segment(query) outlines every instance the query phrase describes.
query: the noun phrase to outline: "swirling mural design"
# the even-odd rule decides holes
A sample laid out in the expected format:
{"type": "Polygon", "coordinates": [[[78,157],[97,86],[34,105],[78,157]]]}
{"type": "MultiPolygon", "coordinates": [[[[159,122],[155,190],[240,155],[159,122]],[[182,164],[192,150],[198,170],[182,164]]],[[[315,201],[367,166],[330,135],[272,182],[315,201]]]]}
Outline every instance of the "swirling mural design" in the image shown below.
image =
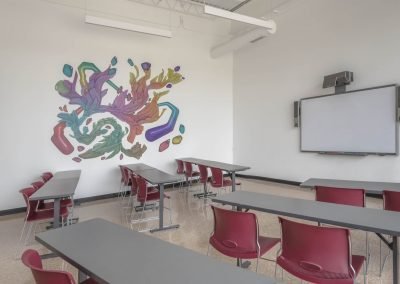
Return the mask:
{"type": "Polygon", "coordinates": [[[92,62],[82,62],[75,72],[72,66],[65,64],[62,69],[63,73],[68,79],[57,81],[55,88],[59,95],[68,100],[68,105],[60,106],[59,121],[54,128],[51,140],[61,153],[65,155],[73,155],[72,160],[79,162],[83,159],[99,158],[103,160],[117,156],[121,159],[125,156],[140,159],[147,148],[146,144],[135,141],[137,137],[143,134],[145,124],[149,124],[144,136],[147,141],[153,143],[162,138],[166,139],[160,143],[158,151],[162,152],[168,148],[170,139],[175,138],[173,145],[180,144],[185,127],[181,123],[176,131],[175,127],[179,116],[179,108],[170,102],[161,100],[170,92],[172,87],[185,79],[180,72],[180,67],[168,68],[166,72],[162,70],[157,76],[151,77],[151,63],[145,62],[140,64],[141,71],[131,58],[126,61],[133,70],[129,74],[129,90],[119,86],[112,80],[117,72],[118,57],[113,57],[110,66],[102,71],[92,62]],[[167,113],[171,113],[166,123],[160,124],[160,118],[167,113]],[[102,118],[95,118],[100,114],[102,118]],[[176,140],[178,134],[181,138],[176,140]]]}

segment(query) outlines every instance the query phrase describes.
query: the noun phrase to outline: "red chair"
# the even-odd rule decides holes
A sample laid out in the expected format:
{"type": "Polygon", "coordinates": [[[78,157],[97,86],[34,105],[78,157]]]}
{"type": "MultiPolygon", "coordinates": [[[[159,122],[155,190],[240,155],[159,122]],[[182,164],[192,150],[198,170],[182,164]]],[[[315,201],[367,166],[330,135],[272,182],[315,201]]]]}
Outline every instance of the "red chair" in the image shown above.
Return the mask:
{"type": "MultiPolygon", "coordinates": [[[[366,207],[365,189],[341,188],[321,186],[315,186],[316,194],[316,201],[326,202],[331,203],[361,207],[366,207]]],[[[370,256],[369,249],[368,232],[366,232],[366,238],[365,240],[366,242],[367,270],[368,268],[370,256]]]]}
{"type": "Polygon", "coordinates": [[[44,183],[45,181],[45,183],[50,180],[53,176],[54,175],[50,172],[44,172],[41,176],[43,180],[44,183]]]}
{"type": "Polygon", "coordinates": [[[281,241],[279,238],[264,237],[259,235],[259,231],[257,218],[254,213],[234,211],[211,206],[214,216],[214,229],[210,237],[207,255],[209,254],[210,245],[223,254],[240,260],[245,259],[257,259],[256,270],[257,271],[259,258],[273,248],[277,244],[281,241]]]}
{"type": "Polygon", "coordinates": [[[334,187],[316,186],[316,201],[326,202],[347,205],[362,207],[365,207],[366,202],[365,197],[365,190],[361,189],[356,189],[338,188],[334,187]]]}
{"type": "Polygon", "coordinates": [[[177,159],[175,160],[177,164],[177,169],[176,173],[180,175],[186,174],[185,173],[184,164],[182,160],[177,159]]]}
{"type": "MultiPolygon", "coordinates": [[[[340,228],[313,226],[279,218],[281,226],[281,252],[277,259],[277,264],[282,268],[293,275],[301,279],[312,283],[329,284],[353,284],[363,265],[365,260],[365,256],[352,255],[351,250],[350,233],[348,229],[340,228]]],[[[365,282],[365,267],[364,265],[364,284],[365,282]]]]}
{"type": "Polygon", "coordinates": [[[129,191],[130,187],[132,183],[131,178],[131,173],[132,171],[128,168],[124,166],[120,166],[121,174],[121,185],[120,192],[121,202],[123,201],[126,196],[126,192],[129,191]]]}
{"type": "MultiPolygon", "coordinates": [[[[383,209],[386,210],[391,211],[400,212],[400,192],[396,191],[384,190],[383,193],[383,209]]],[[[383,263],[382,262],[382,240],[380,240],[380,276],[381,276],[387,259],[390,254],[390,253],[385,256],[383,263]]]]}
{"type": "MultiPolygon", "coordinates": [[[[37,223],[42,222],[48,222],[53,220],[54,214],[54,209],[44,210],[36,210],[39,202],[36,200],[30,200],[29,198],[36,190],[31,187],[29,188],[24,188],[19,191],[23,196],[24,200],[26,204],[26,213],[24,222],[19,241],[19,245],[21,242],[27,225],[29,222],[29,226],[27,234],[26,233],[24,244],[26,244],[30,237],[33,225],[35,224],[33,231],[35,232],[36,227],[37,223]]],[[[60,216],[65,219],[68,215],[68,211],[66,207],[60,207],[60,216]]]]}
{"type": "Polygon", "coordinates": [[[151,204],[154,205],[150,208],[155,208],[155,205],[161,198],[166,198],[170,200],[170,206],[168,207],[161,208],[158,210],[168,209],[169,211],[170,223],[172,223],[171,208],[171,201],[169,196],[165,194],[163,197],[160,196],[160,192],[154,187],[148,186],[148,185],[145,179],[139,176],[136,176],[137,190],[137,195],[136,195],[138,203],[142,206],[141,211],[137,216],[138,218],[134,216],[136,211],[134,207],[131,214],[131,227],[133,230],[133,224],[143,223],[147,221],[158,220],[158,215],[156,216],[145,218],[144,213],[150,203],[151,204]]]}
{"type": "MultiPolygon", "coordinates": [[[[184,182],[186,178],[185,173],[184,162],[181,160],[177,159],[175,160],[177,164],[177,168],[176,172],[178,176],[182,177],[182,180],[180,182],[179,188],[182,188],[184,182]]],[[[174,183],[173,187],[175,185],[174,183]]]]}
{"type": "Polygon", "coordinates": [[[44,184],[44,182],[42,181],[38,181],[31,183],[32,187],[37,190],[41,188],[44,184]]]}
{"type": "MultiPolygon", "coordinates": [[[[215,168],[211,167],[211,171],[212,175],[211,179],[211,183],[210,183],[212,187],[216,188],[220,191],[221,188],[225,190],[226,190],[226,187],[231,187],[233,183],[231,179],[225,179],[222,170],[218,168],[215,168]]],[[[241,184],[240,182],[236,182],[235,185],[241,186],[241,184]]]]}
{"type": "Polygon", "coordinates": [[[193,171],[193,168],[192,163],[188,162],[184,162],[185,172],[186,181],[189,183],[189,188],[192,184],[192,180],[199,177],[200,175],[201,174],[197,171],[193,171]]]}
{"type": "MultiPolygon", "coordinates": [[[[206,166],[202,165],[198,165],[200,175],[199,176],[199,183],[202,184],[205,189],[206,193],[207,192],[208,176],[208,169],[206,166]]],[[[199,193],[193,195],[200,198],[202,197],[206,197],[204,191],[204,190],[200,193],[199,193]]],[[[214,193],[213,195],[215,195],[214,193]]]]}
{"type": "MultiPolygon", "coordinates": [[[[40,256],[37,251],[30,249],[25,251],[22,255],[21,259],[24,265],[31,269],[34,279],[36,284],[76,284],[76,283],[73,277],[70,273],[65,271],[51,270],[44,270],[40,256]]],[[[96,284],[97,282],[90,278],[80,283],[87,284],[96,284]]]]}

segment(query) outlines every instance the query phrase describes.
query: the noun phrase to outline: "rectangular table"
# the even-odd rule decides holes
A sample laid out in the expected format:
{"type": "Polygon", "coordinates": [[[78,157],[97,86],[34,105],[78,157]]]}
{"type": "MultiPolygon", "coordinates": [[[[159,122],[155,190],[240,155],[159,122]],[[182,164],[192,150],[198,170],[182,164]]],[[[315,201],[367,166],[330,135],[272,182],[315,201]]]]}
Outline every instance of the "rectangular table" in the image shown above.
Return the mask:
{"type": "Polygon", "coordinates": [[[38,190],[30,196],[30,200],[54,200],[54,214],[53,227],[57,229],[60,225],[60,203],[61,199],[66,198],[72,198],[75,192],[78,183],[80,178],[81,170],[73,170],[71,171],[64,171],[55,173],[53,177],[47,182],[38,190]]]}
{"type": "Polygon", "coordinates": [[[348,180],[327,179],[311,178],[300,184],[301,187],[309,188],[313,188],[318,185],[321,186],[326,186],[344,188],[351,188],[364,189],[367,194],[371,194],[382,195],[383,190],[400,191],[400,183],[386,182],[361,181],[348,180]]]}
{"type": "Polygon", "coordinates": [[[147,170],[156,170],[155,168],[142,163],[138,163],[134,164],[130,164],[122,165],[128,168],[134,172],[138,171],[147,170]]]}
{"type": "MultiPolygon", "coordinates": [[[[236,172],[243,171],[250,169],[250,167],[225,163],[218,162],[216,161],[208,160],[193,158],[181,158],[177,159],[180,160],[184,162],[188,162],[193,164],[216,168],[223,170],[227,172],[231,175],[232,181],[232,190],[234,193],[236,184],[235,180],[236,176],[236,172]]],[[[204,196],[208,196],[206,185],[206,184],[204,186],[204,196]]]]}
{"type": "Polygon", "coordinates": [[[398,238],[400,235],[400,213],[376,209],[343,205],[300,199],[250,192],[240,191],[223,195],[223,196],[211,199],[215,202],[247,209],[306,220],[354,229],[372,232],[376,233],[381,238],[383,238],[382,234],[393,236],[393,242],[389,243],[385,238],[385,242],[393,252],[393,283],[398,284],[398,238]]]}
{"type": "Polygon", "coordinates": [[[206,283],[215,284],[227,283],[234,284],[252,283],[257,284],[269,284],[276,283],[276,281],[216,260],[212,258],[138,232],[133,231],[121,226],[102,219],[94,219],[58,229],[36,234],[36,240],[50,250],[80,270],[80,282],[86,274],[100,283],[122,284],[141,283],[153,284],[157,283],[170,284],[202,284],[206,283]]]}
{"type": "Polygon", "coordinates": [[[149,230],[153,232],[170,229],[175,228],[179,228],[178,224],[168,226],[164,226],[164,197],[163,199],[164,193],[164,185],[168,183],[173,183],[179,181],[180,179],[178,176],[172,175],[151,167],[144,164],[139,164],[139,166],[129,165],[129,167],[135,174],[140,176],[149,182],[153,184],[158,184],[160,193],[159,208],[159,227],[156,229],[149,230]]]}

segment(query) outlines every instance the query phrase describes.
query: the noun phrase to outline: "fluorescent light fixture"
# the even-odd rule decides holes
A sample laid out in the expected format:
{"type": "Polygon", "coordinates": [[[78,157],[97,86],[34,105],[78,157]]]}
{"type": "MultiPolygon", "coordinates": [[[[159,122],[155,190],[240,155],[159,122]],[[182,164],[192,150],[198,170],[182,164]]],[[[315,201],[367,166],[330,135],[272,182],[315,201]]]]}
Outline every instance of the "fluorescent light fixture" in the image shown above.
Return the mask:
{"type": "Polygon", "coordinates": [[[276,31],[276,23],[272,20],[268,20],[268,21],[240,14],[217,8],[208,5],[204,5],[204,13],[207,14],[216,16],[232,20],[249,24],[254,25],[268,29],[270,33],[275,33],[276,31]]]}
{"type": "Polygon", "coordinates": [[[213,47],[210,52],[211,58],[217,58],[231,52],[244,48],[250,44],[268,36],[270,32],[265,29],[261,28],[257,28],[253,30],[242,34],[218,45],[213,47]]]}
{"type": "Polygon", "coordinates": [[[137,32],[147,34],[154,35],[171,38],[173,33],[169,30],[160,29],[152,27],[133,24],[132,23],[117,21],[105,18],[98,17],[94,16],[86,15],[85,20],[86,23],[92,24],[124,30],[137,32]]]}

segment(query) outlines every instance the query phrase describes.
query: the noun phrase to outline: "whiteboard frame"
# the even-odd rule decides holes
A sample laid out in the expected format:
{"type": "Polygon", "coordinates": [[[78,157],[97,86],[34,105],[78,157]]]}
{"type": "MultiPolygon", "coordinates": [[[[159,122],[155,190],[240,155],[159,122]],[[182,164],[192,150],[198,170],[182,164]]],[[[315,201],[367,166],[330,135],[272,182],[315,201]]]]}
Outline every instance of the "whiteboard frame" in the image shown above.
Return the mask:
{"type": "Polygon", "coordinates": [[[338,155],[352,155],[356,156],[377,155],[383,156],[386,155],[390,155],[394,156],[399,154],[399,149],[398,124],[399,123],[395,123],[395,139],[396,139],[395,143],[396,147],[395,152],[386,153],[366,152],[353,152],[339,151],[341,152],[335,151],[322,151],[302,150],[302,112],[301,108],[302,104],[302,101],[320,98],[330,96],[342,95],[371,90],[383,88],[394,87],[396,92],[395,96],[396,96],[395,100],[396,102],[395,106],[396,110],[395,111],[396,115],[395,120],[397,122],[399,121],[399,116],[400,112],[399,108],[400,92],[400,86],[396,84],[390,84],[388,85],[378,86],[374,87],[354,90],[338,93],[303,98],[299,100],[299,123],[300,133],[299,137],[300,141],[300,152],[309,153],[329,154],[338,155]]]}

